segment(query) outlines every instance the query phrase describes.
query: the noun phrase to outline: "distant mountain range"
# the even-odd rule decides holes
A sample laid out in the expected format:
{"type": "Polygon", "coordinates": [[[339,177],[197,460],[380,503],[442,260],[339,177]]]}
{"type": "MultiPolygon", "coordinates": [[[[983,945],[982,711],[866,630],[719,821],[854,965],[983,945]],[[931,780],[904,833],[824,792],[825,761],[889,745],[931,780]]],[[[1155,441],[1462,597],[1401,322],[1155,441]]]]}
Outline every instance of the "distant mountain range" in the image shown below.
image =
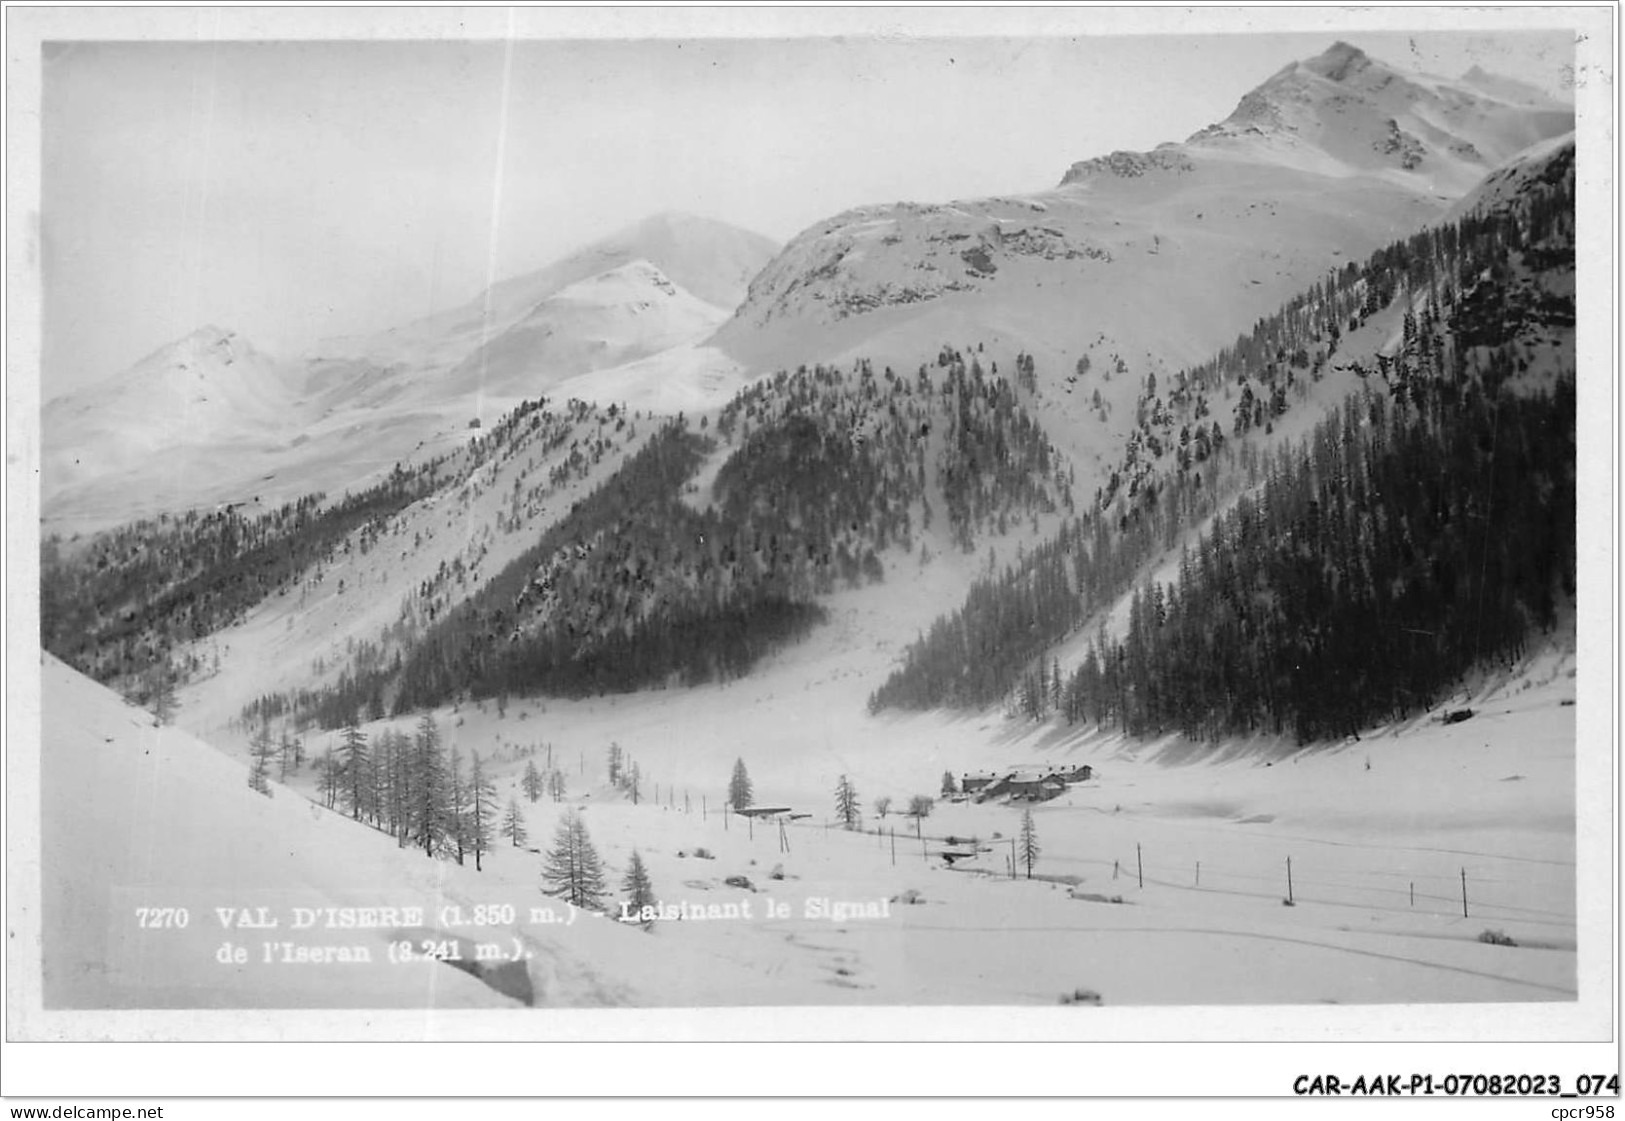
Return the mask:
{"type": "MultiPolygon", "coordinates": [[[[813,225],[785,246],[718,221],[677,214],[655,215],[534,272],[502,281],[465,304],[378,334],[325,341],[298,362],[273,361],[230,332],[207,328],[147,358],[124,375],[52,403],[44,410],[46,525],[71,532],[166,509],[331,490],[366,482],[401,458],[453,444],[474,419],[489,420],[521,399],[560,393],[655,410],[715,408],[748,379],[781,367],[865,358],[906,367],[946,342],[976,339],[1065,370],[1082,361],[1160,373],[1202,359],[1326,272],[1443,217],[1483,176],[1522,149],[1571,131],[1573,111],[1535,89],[1475,69],[1457,81],[1400,71],[1340,42],[1317,57],[1288,65],[1244,97],[1229,116],[1179,143],[1085,159],[1066,169],[1057,187],[1025,196],[861,207],[813,225]]],[[[1055,419],[1063,448],[1099,444],[1088,414],[1069,401],[1055,419]]]]}
{"type": "Polygon", "coordinates": [[[671,213],[655,215],[532,273],[504,280],[462,306],[374,335],[324,341],[302,360],[278,362],[232,331],[208,326],[161,349],[123,374],[52,401],[42,411],[45,437],[44,510],[48,525],[72,530],[109,525],[144,513],[351,486],[426,444],[449,439],[473,418],[494,416],[521,399],[539,398],[567,379],[643,359],[709,335],[742,299],[748,282],[778,248],[771,240],[717,221],[671,213]],[[360,430],[368,431],[368,455],[355,455],[360,430]]]}

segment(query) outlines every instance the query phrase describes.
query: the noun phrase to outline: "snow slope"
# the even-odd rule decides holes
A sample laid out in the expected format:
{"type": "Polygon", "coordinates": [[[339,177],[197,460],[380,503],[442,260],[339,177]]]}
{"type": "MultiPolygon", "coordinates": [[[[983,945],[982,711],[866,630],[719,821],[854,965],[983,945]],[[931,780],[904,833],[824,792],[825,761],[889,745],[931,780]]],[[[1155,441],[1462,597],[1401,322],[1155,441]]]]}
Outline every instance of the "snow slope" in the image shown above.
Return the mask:
{"type": "MultiPolygon", "coordinates": [[[[377,1008],[442,1009],[681,1004],[699,978],[745,1003],[772,1003],[775,985],[731,964],[708,945],[680,945],[653,957],[639,929],[572,911],[540,892],[541,858],[534,850],[506,845],[485,859],[486,870],[430,859],[273,781],[271,799],[249,790],[244,766],[176,728],[155,728],[149,715],[52,659],[46,659],[42,674],[46,735],[42,745],[43,915],[40,942],[44,1009],[187,1008],[377,1008]],[[282,943],[338,959],[342,950],[351,960],[285,962],[282,943]],[[488,922],[477,907],[514,906],[515,919],[496,912],[488,922]],[[430,949],[461,954],[462,967],[429,957],[430,949]],[[248,951],[244,961],[220,960],[226,943],[248,951]],[[479,944],[497,947],[502,956],[475,963],[479,944]],[[410,958],[390,950],[403,941],[415,948],[410,958]],[[359,910],[396,908],[368,919],[359,910]],[[143,916],[140,908],[175,909],[143,916]]],[[[550,820],[533,810],[533,844],[545,841],[550,820]]]]}
{"type": "Polygon", "coordinates": [[[439,877],[412,863],[385,837],[360,833],[351,824],[284,791],[270,800],[247,789],[245,767],[175,728],[154,728],[152,717],[48,657],[43,667],[42,819],[43,955],[45,1008],[267,1007],[478,1007],[512,1003],[467,975],[437,964],[391,966],[385,956],[390,930],[357,932],[320,941],[365,946],[376,960],[370,965],[266,966],[257,951],[245,965],[219,963],[214,956],[222,940],[246,941],[220,926],[214,907],[357,906],[373,903],[368,883],[435,893],[439,877]],[[184,929],[141,928],[140,907],[188,907],[190,920],[184,929]],[[344,969],[344,987],[333,984],[334,968],[344,969]]]}
{"type": "Polygon", "coordinates": [[[717,410],[753,380],[738,363],[716,348],[692,341],[669,347],[643,358],[568,379],[554,389],[558,397],[594,402],[606,406],[617,403],[662,414],[697,413],[717,410]]]}

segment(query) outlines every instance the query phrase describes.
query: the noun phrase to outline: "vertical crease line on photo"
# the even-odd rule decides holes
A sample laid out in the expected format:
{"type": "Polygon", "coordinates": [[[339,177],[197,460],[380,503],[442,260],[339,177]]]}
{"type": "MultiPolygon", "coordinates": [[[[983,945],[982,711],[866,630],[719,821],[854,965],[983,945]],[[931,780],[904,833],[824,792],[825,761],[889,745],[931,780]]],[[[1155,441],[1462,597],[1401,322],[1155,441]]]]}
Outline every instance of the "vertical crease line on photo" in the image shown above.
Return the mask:
{"type": "Polygon", "coordinates": [[[493,290],[497,280],[497,262],[505,176],[516,18],[515,10],[511,6],[508,10],[508,25],[504,43],[504,53],[490,204],[487,250],[486,283],[482,318],[478,376],[476,387],[476,417],[483,409],[489,355],[487,348],[492,336],[494,303],[493,290]]]}

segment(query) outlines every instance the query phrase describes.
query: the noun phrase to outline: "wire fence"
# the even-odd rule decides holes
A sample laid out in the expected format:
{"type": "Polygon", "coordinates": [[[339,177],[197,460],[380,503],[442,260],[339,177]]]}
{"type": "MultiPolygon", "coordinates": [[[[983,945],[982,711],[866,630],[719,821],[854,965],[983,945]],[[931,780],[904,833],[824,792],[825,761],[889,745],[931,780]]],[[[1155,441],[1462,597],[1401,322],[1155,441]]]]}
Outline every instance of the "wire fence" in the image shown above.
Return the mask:
{"type": "Polygon", "coordinates": [[[1089,895],[1128,900],[1176,893],[1297,907],[1330,908],[1355,913],[1441,917],[1515,924],[1561,944],[1572,944],[1576,924],[1573,863],[1518,858],[1502,854],[1432,853],[1384,862],[1378,857],[1383,845],[1353,846],[1311,838],[1271,839],[1257,835],[1246,838],[1253,849],[1277,848],[1278,857],[1237,860],[1233,852],[1214,860],[1203,855],[1199,841],[1166,845],[1179,853],[1173,858],[1148,843],[1111,840],[1089,855],[1046,846],[1029,870],[1017,835],[956,833],[928,825],[929,818],[906,814],[857,822],[850,829],[840,820],[790,812],[747,814],[666,786],[657,801],[664,809],[689,814],[725,831],[741,831],[746,839],[788,855],[804,844],[840,838],[870,846],[877,860],[892,866],[911,861],[994,878],[1031,879],[1089,889],[1089,895]],[[1319,860],[1313,853],[1325,845],[1358,851],[1363,859],[1350,852],[1319,860]]]}

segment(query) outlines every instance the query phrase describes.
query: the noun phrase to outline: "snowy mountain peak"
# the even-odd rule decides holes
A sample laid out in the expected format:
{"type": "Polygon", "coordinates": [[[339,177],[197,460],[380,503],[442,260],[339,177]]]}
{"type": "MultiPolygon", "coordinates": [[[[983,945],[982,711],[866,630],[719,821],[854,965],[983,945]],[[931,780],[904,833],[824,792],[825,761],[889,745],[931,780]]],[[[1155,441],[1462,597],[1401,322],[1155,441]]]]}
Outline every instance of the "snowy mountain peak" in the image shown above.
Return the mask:
{"type": "Polygon", "coordinates": [[[1351,45],[1340,41],[1319,56],[1291,64],[1245,95],[1226,120],[1192,136],[1192,142],[1225,138],[1254,129],[1311,135],[1323,127],[1340,127],[1339,119],[1359,110],[1381,109],[1388,116],[1424,98],[1429,91],[1351,45]]]}
{"type": "MultiPolygon", "coordinates": [[[[124,372],[50,401],[40,413],[48,454],[45,458],[42,494],[48,514],[68,510],[116,510],[129,517],[129,503],[106,484],[113,478],[127,483],[165,454],[183,459],[204,446],[226,449],[245,461],[252,450],[280,440],[294,418],[294,404],[302,372],[258,350],[240,333],[210,324],[156,350],[124,372]]],[[[165,479],[183,480],[193,472],[172,469],[162,473],[165,479]]],[[[212,479],[219,471],[212,465],[196,475],[212,479]]],[[[148,480],[147,492],[158,493],[148,480]]]]}
{"type": "Polygon", "coordinates": [[[1283,165],[1337,177],[1372,174],[1410,181],[1413,188],[1436,194],[1461,195],[1490,169],[1530,144],[1572,128],[1572,110],[1531,87],[1475,70],[1458,83],[1397,69],[1373,58],[1356,46],[1341,40],[1316,57],[1290,63],[1243,96],[1228,117],[1193,134],[1183,143],[1166,143],[1149,152],[1116,152],[1076,163],[1063,175],[1061,186],[1136,178],[1158,173],[1188,173],[1205,156],[1283,165]]]}
{"type": "MultiPolygon", "coordinates": [[[[224,364],[229,364],[240,358],[251,356],[263,357],[247,339],[234,330],[209,324],[198,328],[186,335],[163,345],[139,361],[132,370],[140,370],[177,366],[186,367],[202,362],[212,357],[224,364]]],[[[120,375],[120,380],[126,380],[130,374],[120,375]]]]}
{"type": "Polygon", "coordinates": [[[726,313],[744,298],[750,280],[774,256],[778,244],[762,236],[718,221],[673,211],[657,213],[583,247],[542,268],[502,280],[467,303],[374,336],[325,340],[311,357],[321,367],[318,387],[322,392],[364,390],[386,370],[414,370],[420,382],[463,361],[481,347],[532,313],[538,306],[575,285],[609,274],[634,262],[642,262],[668,282],[726,313]]]}
{"type": "Polygon", "coordinates": [[[1380,175],[1437,194],[1460,196],[1489,170],[1531,144],[1571,129],[1573,111],[1518,83],[1503,83],[1481,72],[1475,81],[1453,81],[1394,68],[1346,42],[1338,42],[1320,55],[1286,67],[1245,95],[1225,120],[1193,134],[1186,147],[1216,155],[1282,163],[1334,175],[1380,175]]]}
{"type": "Polygon", "coordinates": [[[638,243],[661,238],[705,239],[715,237],[731,238],[742,232],[736,227],[722,221],[679,210],[666,210],[651,214],[604,240],[612,242],[638,243]]]}
{"type": "Polygon", "coordinates": [[[743,298],[749,281],[779,247],[769,239],[720,221],[678,211],[663,211],[652,215],[595,242],[546,269],[497,285],[498,292],[534,290],[536,280],[551,284],[560,268],[572,273],[567,283],[597,275],[634,261],[643,261],[704,301],[730,311],[743,298]]]}
{"type": "Polygon", "coordinates": [[[505,330],[486,341],[449,372],[435,379],[432,391],[442,398],[474,392],[537,396],[565,380],[638,360],[708,334],[726,318],[727,311],[703,300],[675,283],[654,263],[639,257],[570,284],[541,300],[505,330]]]}
{"type": "Polygon", "coordinates": [[[210,399],[234,407],[265,406],[288,396],[292,382],[290,374],[275,358],[257,349],[247,338],[234,330],[208,324],[164,345],[113,378],[70,395],[82,403],[135,394],[145,398],[168,399],[170,404],[198,405],[210,399]]]}
{"type": "Polygon", "coordinates": [[[1342,82],[1350,76],[1366,69],[1371,65],[1371,59],[1362,50],[1344,41],[1339,41],[1320,55],[1300,64],[1305,69],[1318,74],[1333,82],[1342,82]]]}
{"type": "Polygon", "coordinates": [[[654,295],[676,298],[680,289],[656,266],[647,260],[637,259],[568,286],[552,297],[550,301],[603,303],[624,302],[629,299],[647,298],[654,295]]]}

